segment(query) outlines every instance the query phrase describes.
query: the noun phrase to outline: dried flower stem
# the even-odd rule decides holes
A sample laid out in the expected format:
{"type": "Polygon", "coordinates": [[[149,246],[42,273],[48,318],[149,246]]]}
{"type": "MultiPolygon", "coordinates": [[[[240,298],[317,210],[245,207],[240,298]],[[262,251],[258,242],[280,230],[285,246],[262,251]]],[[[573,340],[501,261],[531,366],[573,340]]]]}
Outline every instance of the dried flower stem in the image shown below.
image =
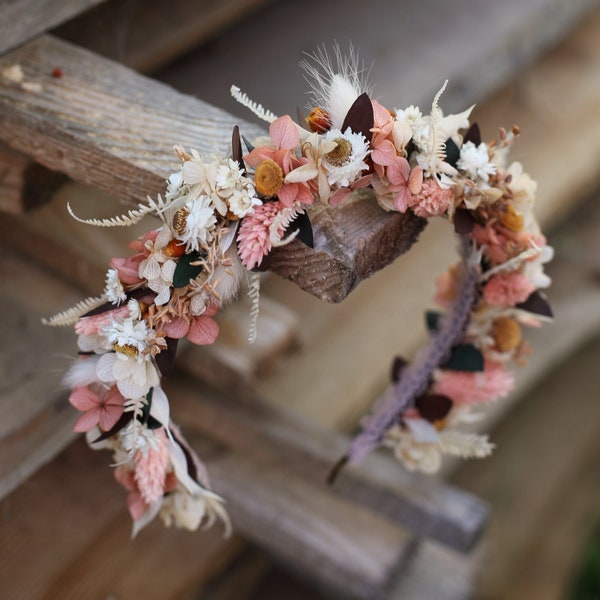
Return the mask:
{"type": "Polygon", "coordinates": [[[430,343],[416,357],[413,363],[404,369],[399,380],[393,387],[390,393],[385,395],[369,417],[361,433],[352,440],[347,455],[350,462],[358,462],[381,443],[386,431],[395,424],[401,414],[421,395],[428,389],[432,373],[448,358],[452,347],[461,337],[468,322],[475,299],[480,272],[479,266],[470,261],[470,243],[464,235],[461,239],[462,271],[461,292],[454,302],[451,310],[442,321],[440,328],[432,337],[430,343]]]}

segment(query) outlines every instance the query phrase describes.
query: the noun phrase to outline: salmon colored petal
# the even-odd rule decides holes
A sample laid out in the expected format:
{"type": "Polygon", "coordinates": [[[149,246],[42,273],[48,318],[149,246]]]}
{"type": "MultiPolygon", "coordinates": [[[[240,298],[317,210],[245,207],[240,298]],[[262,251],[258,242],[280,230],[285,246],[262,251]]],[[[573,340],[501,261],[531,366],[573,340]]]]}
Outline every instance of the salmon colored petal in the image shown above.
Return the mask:
{"type": "Polygon", "coordinates": [[[137,489],[137,485],[135,481],[135,472],[129,469],[119,466],[114,471],[114,476],[118,483],[128,490],[132,491],[137,489]]]}
{"type": "Polygon", "coordinates": [[[371,100],[372,106],[373,106],[374,122],[375,128],[379,129],[392,120],[393,118],[388,109],[375,100],[371,100]]]}
{"type": "Polygon", "coordinates": [[[149,507],[149,505],[145,503],[141,496],[140,492],[134,491],[129,494],[127,498],[127,506],[130,514],[133,520],[136,521],[142,517],[145,514],[149,507]]]}
{"type": "Polygon", "coordinates": [[[220,307],[215,304],[211,304],[209,305],[208,305],[202,316],[211,317],[215,316],[218,312],[220,307]]]}
{"type": "Polygon", "coordinates": [[[77,409],[81,411],[88,411],[98,407],[100,404],[100,399],[94,392],[87,387],[78,387],[73,389],[73,390],[69,397],[69,403],[77,409]]]}
{"type": "Polygon", "coordinates": [[[406,184],[409,177],[410,167],[408,161],[403,157],[397,157],[388,167],[387,172],[387,176],[389,180],[393,185],[406,184]]]}
{"type": "Polygon", "coordinates": [[[105,405],[100,411],[98,423],[100,427],[103,431],[109,431],[117,422],[123,413],[124,409],[123,405],[118,406],[112,405],[105,405]]]}
{"type": "Polygon", "coordinates": [[[163,329],[168,337],[176,339],[180,339],[186,336],[191,326],[181,317],[174,319],[171,322],[164,324],[163,329]]]}
{"type": "Polygon", "coordinates": [[[412,194],[418,194],[421,190],[423,182],[423,169],[417,165],[411,172],[408,181],[408,187],[412,194]]]}
{"type": "Polygon", "coordinates": [[[349,188],[339,188],[331,197],[329,202],[331,206],[338,206],[344,202],[350,194],[352,190],[349,188]]]}
{"type": "Polygon", "coordinates": [[[272,148],[264,147],[259,147],[254,149],[248,154],[243,157],[243,160],[252,168],[256,168],[260,162],[268,159],[275,160],[276,156],[276,150],[272,148]]]}
{"type": "Polygon", "coordinates": [[[298,130],[293,121],[289,115],[284,115],[271,123],[269,130],[271,139],[277,148],[290,150],[296,148],[299,143],[300,139],[298,130]]]}
{"type": "Polygon", "coordinates": [[[98,424],[100,416],[100,409],[93,409],[82,414],[76,421],[73,427],[73,431],[81,433],[87,432],[94,428],[98,424]]]}
{"type": "Polygon", "coordinates": [[[193,319],[187,337],[193,343],[200,345],[208,345],[214,343],[219,333],[219,326],[216,321],[208,317],[202,316],[193,319]]]}
{"type": "Polygon", "coordinates": [[[374,163],[386,166],[393,164],[397,157],[395,146],[393,144],[390,140],[383,140],[371,151],[371,157],[374,163]]]}
{"type": "Polygon", "coordinates": [[[299,184],[293,183],[288,184],[284,184],[278,193],[278,197],[281,203],[286,207],[291,207],[296,198],[298,194],[298,188],[299,184]]]}

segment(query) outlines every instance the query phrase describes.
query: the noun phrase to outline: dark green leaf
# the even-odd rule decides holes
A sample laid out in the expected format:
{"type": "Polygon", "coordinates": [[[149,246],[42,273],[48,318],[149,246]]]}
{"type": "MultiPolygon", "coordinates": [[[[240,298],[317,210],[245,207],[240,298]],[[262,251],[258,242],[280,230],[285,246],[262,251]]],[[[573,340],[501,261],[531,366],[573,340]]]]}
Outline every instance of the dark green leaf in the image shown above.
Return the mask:
{"type": "Polygon", "coordinates": [[[175,269],[173,280],[173,287],[178,288],[183,287],[189,284],[191,280],[201,273],[203,269],[202,265],[192,265],[191,263],[198,261],[201,257],[201,253],[194,251],[188,254],[184,254],[179,260],[175,269]]]}
{"type": "Polygon", "coordinates": [[[237,163],[241,170],[245,170],[245,166],[244,162],[242,158],[243,154],[242,149],[239,128],[237,125],[233,128],[232,139],[232,156],[233,160],[237,163]]]}
{"type": "Polygon", "coordinates": [[[450,359],[441,367],[445,369],[460,371],[483,371],[484,367],[484,358],[482,353],[474,346],[470,344],[459,344],[452,348],[450,359]]]}
{"type": "Polygon", "coordinates": [[[426,311],[425,315],[427,330],[432,333],[437,331],[439,328],[439,323],[441,316],[442,318],[442,313],[434,311],[426,311]]]}
{"type": "Polygon", "coordinates": [[[94,443],[108,439],[117,433],[121,430],[131,421],[133,417],[133,413],[129,412],[124,412],[119,419],[115,425],[108,431],[104,432],[98,437],[91,442],[94,443]]]}
{"type": "Polygon", "coordinates": [[[249,153],[253,151],[254,150],[254,146],[253,145],[244,135],[241,136],[247,149],[249,153]]]}

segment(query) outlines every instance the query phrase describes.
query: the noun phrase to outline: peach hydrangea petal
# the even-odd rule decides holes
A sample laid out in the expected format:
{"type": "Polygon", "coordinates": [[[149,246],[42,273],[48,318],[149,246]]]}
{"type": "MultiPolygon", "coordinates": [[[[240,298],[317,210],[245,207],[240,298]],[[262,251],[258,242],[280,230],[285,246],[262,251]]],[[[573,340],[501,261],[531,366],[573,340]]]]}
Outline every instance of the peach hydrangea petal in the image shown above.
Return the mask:
{"type": "Polygon", "coordinates": [[[89,411],[99,406],[100,402],[98,395],[86,386],[75,387],[69,397],[69,403],[77,409],[81,411],[89,411]]]}
{"type": "Polygon", "coordinates": [[[201,316],[193,319],[191,323],[187,338],[192,342],[199,345],[208,345],[214,343],[219,333],[219,326],[217,322],[209,317],[201,316]]]}
{"type": "Polygon", "coordinates": [[[186,336],[189,330],[190,325],[184,318],[178,317],[163,325],[163,329],[168,337],[176,339],[180,339],[186,336]]]}
{"type": "Polygon", "coordinates": [[[73,426],[73,431],[79,433],[85,433],[89,431],[95,427],[99,422],[101,412],[99,408],[90,410],[84,413],[78,417],[73,426]]]}

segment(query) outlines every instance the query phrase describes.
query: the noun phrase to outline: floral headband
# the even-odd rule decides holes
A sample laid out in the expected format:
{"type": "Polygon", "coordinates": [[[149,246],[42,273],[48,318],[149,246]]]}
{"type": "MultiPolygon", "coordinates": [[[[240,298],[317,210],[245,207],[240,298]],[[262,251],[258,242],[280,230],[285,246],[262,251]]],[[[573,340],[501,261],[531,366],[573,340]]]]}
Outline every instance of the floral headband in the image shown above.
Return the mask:
{"type": "Polygon", "coordinates": [[[468,123],[471,110],[445,116],[437,104],[447,84],[438,92],[427,115],[414,106],[392,111],[370,97],[354,56],[335,64],[322,54],[304,64],[313,89],[313,104],[303,124],[286,115],[278,118],[232,86],[232,96],[269,124],[269,137],[248,141],[234,128],[230,155],[204,157],[175,146],[181,167],[168,178],[166,193],[121,216],[105,220],[81,220],[68,208],[74,219],[96,226],[130,226],[149,214],[160,219],[160,226],[131,243],[132,256],[111,259],[103,295],[86,300],[46,321],[49,325],[75,325],[80,353],[64,379],[72,390],[68,401],[81,412],[73,430],[86,433],[89,446],[109,449],[114,453],[116,479],[129,491],[127,502],[134,524],[134,534],[159,514],[163,522],[192,529],[219,518],[229,525],[222,499],[211,491],[203,466],[170,418],[169,403],[160,381],[172,368],[179,339],[202,345],[214,343],[220,331],[214,315],[233,299],[246,281],[253,301],[249,342],[257,336],[259,271],[268,269],[272,250],[297,238],[311,247],[314,241],[309,216],[313,204],[339,206],[366,188],[385,211],[412,212],[421,218],[442,217],[452,223],[460,241],[460,262],[438,279],[435,300],[444,312],[426,312],[430,340],[410,364],[400,358],[393,360],[391,382],[330,477],[347,461],[356,462],[379,445],[389,446],[408,469],[435,472],[443,454],[471,457],[486,457],[494,447],[485,435],[462,432],[454,427],[475,417],[473,409],[508,394],[514,383],[509,365],[522,362],[528,346],[521,336],[523,326],[538,326],[553,315],[540,290],[551,284],[542,267],[553,255],[532,214],[536,185],[517,162],[509,163],[506,156],[519,130],[500,130],[499,140],[483,143],[477,125],[468,123]]]}

